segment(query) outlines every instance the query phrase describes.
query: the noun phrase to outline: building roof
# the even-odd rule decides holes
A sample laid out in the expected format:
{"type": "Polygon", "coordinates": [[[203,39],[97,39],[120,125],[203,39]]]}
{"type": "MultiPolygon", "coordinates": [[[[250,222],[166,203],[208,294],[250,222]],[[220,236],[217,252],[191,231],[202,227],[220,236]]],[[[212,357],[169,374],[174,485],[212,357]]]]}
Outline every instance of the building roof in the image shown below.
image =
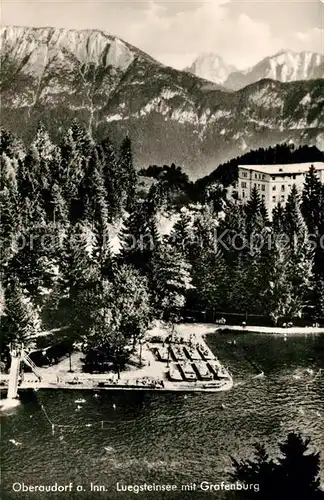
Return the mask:
{"type": "Polygon", "coordinates": [[[267,174],[274,175],[279,174],[277,175],[288,174],[296,174],[307,173],[311,165],[313,165],[316,171],[324,170],[324,162],[306,162],[308,163],[284,164],[257,165],[239,165],[238,167],[267,174]]]}

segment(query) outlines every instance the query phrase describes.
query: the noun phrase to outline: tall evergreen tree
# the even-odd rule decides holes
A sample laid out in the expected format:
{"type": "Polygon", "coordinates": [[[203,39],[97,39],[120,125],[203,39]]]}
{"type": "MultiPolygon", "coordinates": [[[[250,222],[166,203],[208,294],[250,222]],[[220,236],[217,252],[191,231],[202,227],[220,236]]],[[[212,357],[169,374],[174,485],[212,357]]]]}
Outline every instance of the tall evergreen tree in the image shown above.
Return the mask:
{"type": "Polygon", "coordinates": [[[121,177],[124,183],[126,194],[126,208],[129,212],[133,209],[134,205],[136,188],[137,176],[135,168],[133,163],[132,146],[130,138],[127,135],[122,143],[120,153],[120,169],[121,177]]]}
{"type": "Polygon", "coordinates": [[[185,258],[189,258],[192,245],[193,241],[193,230],[191,226],[191,219],[187,211],[184,209],[180,211],[180,216],[179,218],[173,227],[170,237],[171,242],[182,254],[185,258]]]}
{"type": "Polygon", "coordinates": [[[255,448],[255,458],[239,461],[234,458],[232,460],[235,469],[231,476],[232,480],[241,482],[244,485],[258,485],[258,489],[242,488],[239,498],[270,500],[275,498],[279,500],[285,500],[288,498],[297,498],[301,500],[318,500],[322,499],[324,495],[319,488],[319,480],[320,460],[319,453],[312,453],[309,449],[309,439],[303,439],[300,435],[293,433],[289,433],[285,441],[279,444],[281,455],[275,459],[270,458],[264,446],[258,444],[255,448]]]}
{"type": "Polygon", "coordinates": [[[152,219],[147,212],[147,206],[145,202],[138,202],[134,210],[124,222],[123,227],[120,234],[121,248],[120,258],[126,263],[131,264],[145,272],[149,272],[151,260],[154,248],[154,244],[152,232],[152,219]]]}
{"type": "Polygon", "coordinates": [[[75,121],[74,121],[64,137],[60,147],[60,166],[58,170],[58,179],[62,189],[62,193],[67,202],[71,220],[74,221],[80,221],[84,215],[85,210],[83,196],[83,181],[88,168],[89,159],[93,151],[94,143],[89,133],[84,129],[75,121]]]}
{"type": "Polygon", "coordinates": [[[301,209],[310,234],[318,234],[321,223],[324,217],[324,198],[323,187],[316,173],[314,166],[312,166],[306,176],[302,194],[302,204],[301,209]]]}
{"type": "Polygon", "coordinates": [[[271,255],[268,263],[271,274],[268,278],[268,285],[264,293],[265,301],[265,310],[276,326],[279,322],[290,321],[294,318],[301,316],[302,311],[304,304],[304,299],[303,294],[293,284],[290,262],[289,257],[289,252],[279,239],[273,243],[271,250],[271,255]]]}
{"type": "Polygon", "coordinates": [[[106,193],[106,198],[108,203],[109,215],[110,219],[114,219],[119,218],[122,214],[124,203],[125,188],[123,176],[121,172],[121,166],[114,149],[109,139],[107,137],[101,144],[100,151],[103,167],[103,177],[106,193]]]}
{"type": "Polygon", "coordinates": [[[27,345],[31,342],[39,331],[41,326],[39,318],[33,305],[30,299],[20,284],[18,280],[12,280],[6,288],[5,295],[5,315],[2,324],[3,334],[5,338],[5,344],[8,345],[10,343],[16,345],[22,344],[27,345]]]}
{"type": "Polygon", "coordinates": [[[185,304],[186,296],[189,290],[193,288],[191,281],[190,271],[191,267],[178,250],[166,244],[160,247],[158,251],[154,253],[153,263],[152,280],[152,290],[154,290],[155,300],[155,310],[161,314],[165,319],[177,318],[185,304]]]}
{"type": "Polygon", "coordinates": [[[247,202],[245,206],[246,220],[246,227],[248,239],[253,233],[260,234],[264,228],[267,221],[267,213],[264,204],[261,199],[258,191],[256,187],[253,187],[250,198],[247,202]]]}
{"type": "Polygon", "coordinates": [[[3,153],[0,159],[0,238],[1,242],[0,261],[2,266],[7,264],[14,251],[14,244],[19,232],[21,224],[20,219],[19,202],[16,177],[16,172],[12,161],[3,153]]]}
{"type": "Polygon", "coordinates": [[[272,227],[274,232],[278,234],[284,232],[284,223],[285,225],[284,216],[284,208],[282,204],[278,203],[274,209],[273,208],[272,217],[272,227]]]}
{"type": "Polygon", "coordinates": [[[233,285],[229,280],[229,276],[227,266],[223,254],[220,250],[217,251],[209,250],[202,253],[201,258],[197,260],[191,271],[192,277],[192,283],[195,288],[194,294],[197,298],[196,303],[211,311],[224,311],[228,306],[228,295],[229,287],[233,285]]]}

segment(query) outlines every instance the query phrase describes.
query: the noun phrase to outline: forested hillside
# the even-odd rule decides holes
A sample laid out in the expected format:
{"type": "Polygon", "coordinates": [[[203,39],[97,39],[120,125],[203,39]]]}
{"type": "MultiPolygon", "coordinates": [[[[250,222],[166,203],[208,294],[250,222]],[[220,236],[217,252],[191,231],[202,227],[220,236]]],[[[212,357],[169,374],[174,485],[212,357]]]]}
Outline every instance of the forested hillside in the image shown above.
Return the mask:
{"type": "Polygon", "coordinates": [[[34,136],[39,120],[43,121],[55,141],[61,141],[65,130],[75,118],[100,141],[108,134],[116,144],[128,133],[132,138],[135,167],[141,168],[153,163],[177,163],[194,180],[211,172],[219,164],[250,150],[291,141],[297,145],[312,144],[322,148],[324,125],[323,101],[324,85],[323,79],[282,83],[271,79],[272,73],[259,74],[258,81],[247,80],[245,86],[236,91],[230,91],[216,84],[199,78],[192,74],[163,65],[144,52],[122,40],[103,31],[5,26],[0,29],[1,51],[0,58],[1,116],[8,129],[28,141],[34,136]]]}
{"type": "Polygon", "coordinates": [[[87,351],[99,347],[119,365],[125,363],[128,353],[126,347],[140,340],[153,318],[161,318],[174,321],[189,308],[208,311],[223,311],[265,315],[274,324],[300,317],[308,307],[314,321],[324,317],[324,188],[311,168],[302,197],[293,189],[286,206],[278,206],[270,225],[265,208],[256,190],[245,208],[226,201],[222,186],[212,185],[196,203],[191,196],[195,188],[175,166],[143,172],[146,176],[154,174],[146,190],[140,189],[141,183],[133,164],[131,140],[125,136],[119,151],[115,150],[108,139],[98,143],[75,121],[58,144],[53,143],[47,130],[41,126],[29,147],[4,130],[1,135],[1,178],[0,195],[1,223],[1,278],[2,352],[6,355],[9,342],[29,342],[39,330],[69,325],[70,343],[82,341],[87,351]],[[163,235],[159,229],[160,217],[167,211],[175,222],[170,232],[163,235]],[[186,194],[182,206],[179,194],[186,194]]]}

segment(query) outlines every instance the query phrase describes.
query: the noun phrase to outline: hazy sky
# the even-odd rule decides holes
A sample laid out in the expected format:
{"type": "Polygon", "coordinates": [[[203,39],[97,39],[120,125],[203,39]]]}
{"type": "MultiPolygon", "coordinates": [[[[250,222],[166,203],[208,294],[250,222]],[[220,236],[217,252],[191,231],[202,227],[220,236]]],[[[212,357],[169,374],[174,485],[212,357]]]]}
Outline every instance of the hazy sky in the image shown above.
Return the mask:
{"type": "Polygon", "coordinates": [[[240,68],[252,65],[263,57],[273,54],[284,48],[296,50],[309,50],[324,53],[324,0],[306,0],[302,1],[282,0],[251,1],[239,0],[186,1],[128,0],[109,1],[105,0],[2,0],[1,4],[3,25],[9,24],[35,26],[52,26],[68,28],[98,28],[120,37],[147,52],[162,62],[180,69],[188,65],[200,52],[215,52],[231,63],[240,68]]]}

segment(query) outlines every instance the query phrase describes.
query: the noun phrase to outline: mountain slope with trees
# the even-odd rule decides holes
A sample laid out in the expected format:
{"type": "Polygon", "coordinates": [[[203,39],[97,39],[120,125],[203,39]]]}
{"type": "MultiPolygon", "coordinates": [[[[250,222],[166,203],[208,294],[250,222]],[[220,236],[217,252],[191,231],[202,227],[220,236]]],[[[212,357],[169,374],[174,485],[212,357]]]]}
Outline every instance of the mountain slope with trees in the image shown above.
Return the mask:
{"type": "Polygon", "coordinates": [[[235,93],[188,73],[164,66],[136,48],[117,38],[100,31],[90,30],[81,31],[46,28],[3,27],[1,31],[1,69],[2,121],[8,129],[29,141],[35,134],[39,120],[43,122],[55,141],[61,141],[73,119],[77,119],[100,141],[109,135],[115,147],[127,134],[132,137],[135,167],[144,168],[151,164],[179,164],[192,179],[207,174],[218,164],[249,150],[290,141],[296,144],[323,144],[324,117],[322,104],[323,80],[317,80],[283,83],[266,79],[247,86],[235,93]]]}
{"type": "MultiPolygon", "coordinates": [[[[308,309],[309,321],[322,322],[324,317],[324,279],[322,237],[324,229],[324,188],[311,167],[301,196],[293,188],[286,205],[276,207],[272,224],[256,189],[245,207],[226,200],[223,189],[201,196],[198,204],[191,197],[194,187],[176,166],[152,167],[147,173],[156,177],[145,192],[140,187],[139,177],[134,167],[131,138],[126,136],[117,152],[108,139],[98,142],[77,122],[73,122],[59,144],[54,142],[42,124],[28,147],[4,130],[1,135],[1,174],[0,197],[2,251],[1,256],[2,352],[7,360],[9,342],[31,343],[37,331],[66,326],[70,343],[82,342],[89,360],[95,352],[109,358],[119,371],[144,335],[152,319],[177,320],[190,309],[199,310],[214,321],[217,311],[261,317],[263,322],[279,325],[286,321],[299,321],[308,309]],[[161,234],[159,222],[164,211],[175,218],[171,231],[161,234]],[[119,246],[113,248],[112,240],[117,235],[119,246]]],[[[270,157],[274,151],[262,152],[270,157]]],[[[318,154],[311,148],[307,153],[318,154]]]]}

